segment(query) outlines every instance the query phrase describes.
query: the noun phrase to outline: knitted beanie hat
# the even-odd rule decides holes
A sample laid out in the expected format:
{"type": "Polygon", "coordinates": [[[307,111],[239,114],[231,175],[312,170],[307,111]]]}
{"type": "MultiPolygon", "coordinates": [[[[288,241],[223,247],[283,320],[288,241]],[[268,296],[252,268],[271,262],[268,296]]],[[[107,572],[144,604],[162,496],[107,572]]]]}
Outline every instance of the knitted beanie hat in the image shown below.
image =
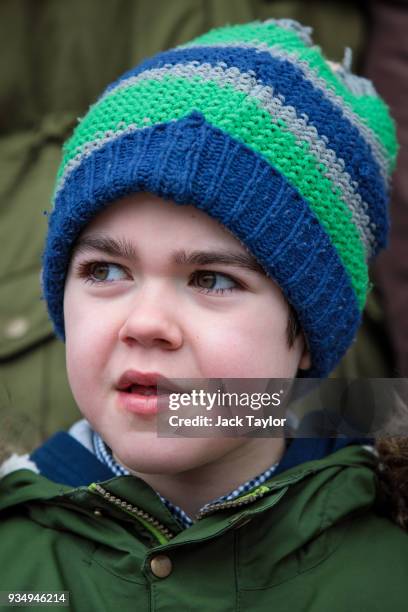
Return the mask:
{"type": "Polygon", "coordinates": [[[109,203],[133,192],[147,191],[180,204],[193,204],[229,229],[250,251],[276,282],[296,311],[311,352],[312,366],[307,375],[320,378],[328,374],[347,350],[358,329],[369,286],[367,263],[386,243],[388,225],[387,208],[389,178],[395,164],[397,146],[394,126],[386,107],[369,81],[353,76],[345,66],[334,68],[310,39],[310,30],[291,20],[271,20],[214,29],[187,44],[149,58],[111,84],[83,118],[64,147],[64,155],[58,174],[43,263],[43,290],[57,334],[64,339],[63,302],[64,284],[73,244],[85,225],[109,203]]]}

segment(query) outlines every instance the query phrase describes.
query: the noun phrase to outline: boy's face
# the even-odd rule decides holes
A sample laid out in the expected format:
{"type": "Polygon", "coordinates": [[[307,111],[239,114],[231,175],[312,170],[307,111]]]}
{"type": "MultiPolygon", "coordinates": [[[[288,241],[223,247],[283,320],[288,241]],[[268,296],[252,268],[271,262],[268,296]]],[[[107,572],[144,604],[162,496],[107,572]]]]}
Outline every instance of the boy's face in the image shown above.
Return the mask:
{"type": "Polygon", "coordinates": [[[120,400],[119,381],[125,372],[159,373],[169,379],[194,378],[290,378],[295,376],[298,367],[309,367],[309,360],[301,333],[292,348],[288,347],[286,337],[288,306],[278,286],[266,276],[244,247],[221,225],[193,206],[180,206],[152,195],[144,193],[130,196],[109,206],[85,228],[74,251],[65,287],[64,308],[68,375],[74,396],[83,414],[111,448],[119,461],[136,472],[173,474],[229,459],[235,455],[245,456],[246,445],[254,449],[254,438],[158,438],[156,432],[156,415],[134,414],[120,400]]]}

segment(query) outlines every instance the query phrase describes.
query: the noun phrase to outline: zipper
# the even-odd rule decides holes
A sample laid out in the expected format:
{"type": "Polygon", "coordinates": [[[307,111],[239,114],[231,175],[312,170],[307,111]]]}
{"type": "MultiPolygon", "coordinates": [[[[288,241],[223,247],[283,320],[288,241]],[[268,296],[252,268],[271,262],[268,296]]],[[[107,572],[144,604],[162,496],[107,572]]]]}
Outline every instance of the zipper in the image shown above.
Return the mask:
{"type": "MultiPolygon", "coordinates": [[[[226,509],[244,506],[263,497],[265,494],[276,490],[276,486],[269,487],[265,485],[261,485],[247,494],[239,497],[234,500],[223,502],[215,502],[205,506],[198,513],[195,518],[198,520],[215,512],[220,509],[226,509]]],[[[284,487],[282,490],[282,494],[286,493],[289,485],[297,483],[306,476],[316,473],[317,469],[309,469],[285,479],[280,480],[279,485],[284,487]]]]}
{"type": "Polygon", "coordinates": [[[197,520],[201,519],[208,515],[212,514],[218,510],[225,509],[240,507],[251,503],[259,499],[263,496],[270,491],[269,487],[262,485],[253,490],[253,491],[234,500],[222,502],[214,503],[208,505],[203,508],[196,516],[197,520]]]}
{"type": "MultiPolygon", "coordinates": [[[[128,502],[111,494],[99,484],[93,482],[88,488],[93,492],[97,493],[107,501],[139,520],[147,530],[153,534],[160,544],[165,544],[176,535],[172,532],[152,516],[138,507],[128,503],[128,502]]],[[[216,502],[208,505],[201,509],[196,516],[196,520],[199,520],[214,513],[219,510],[242,507],[251,503],[259,499],[271,491],[267,485],[261,485],[251,492],[234,500],[222,502],[216,502]]]]}
{"type": "Polygon", "coordinates": [[[92,483],[88,488],[93,492],[97,493],[107,501],[127,513],[134,517],[158,540],[160,544],[165,544],[176,535],[172,532],[156,519],[152,516],[138,507],[133,505],[122,499],[115,496],[110,493],[100,485],[96,483],[92,483]]]}

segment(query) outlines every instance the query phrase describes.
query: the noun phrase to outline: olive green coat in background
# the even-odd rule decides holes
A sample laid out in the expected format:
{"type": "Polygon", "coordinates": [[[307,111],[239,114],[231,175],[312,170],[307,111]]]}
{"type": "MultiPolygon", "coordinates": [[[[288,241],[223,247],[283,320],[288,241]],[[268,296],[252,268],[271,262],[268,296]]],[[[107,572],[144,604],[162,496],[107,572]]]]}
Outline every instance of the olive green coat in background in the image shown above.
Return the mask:
{"type": "MultiPolygon", "coordinates": [[[[2,85],[0,93],[0,407],[0,458],[11,450],[30,451],[57,429],[65,429],[79,417],[66,380],[63,345],[54,338],[40,290],[41,257],[47,220],[43,212],[49,208],[62,143],[72,130],[77,120],[108,83],[143,58],[163,49],[186,41],[211,27],[272,17],[292,17],[315,27],[315,38],[333,59],[341,60],[346,45],[358,50],[364,42],[363,18],[356,2],[237,0],[97,0],[46,1],[15,0],[0,2],[0,77],[2,85]]],[[[382,317],[379,310],[379,321],[374,321],[375,331],[366,348],[362,341],[345,362],[345,374],[388,376],[378,331],[382,317]]]]}
{"type": "Polygon", "coordinates": [[[190,528],[182,530],[154,491],[144,481],[132,476],[116,477],[99,485],[73,488],[54,483],[26,469],[21,469],[5,476],[0,482],[0,590],[70,591],[70,610],[77,612],[360,612],[406,612],[408,599],[408,534],[377,513],[375,460],[372,454],[360,446],[349,446],[323,459],[304,463],[272,478],[258,489],[258,498],[234,500],[230,509],[218,510],[201,518],[190,528]]]}

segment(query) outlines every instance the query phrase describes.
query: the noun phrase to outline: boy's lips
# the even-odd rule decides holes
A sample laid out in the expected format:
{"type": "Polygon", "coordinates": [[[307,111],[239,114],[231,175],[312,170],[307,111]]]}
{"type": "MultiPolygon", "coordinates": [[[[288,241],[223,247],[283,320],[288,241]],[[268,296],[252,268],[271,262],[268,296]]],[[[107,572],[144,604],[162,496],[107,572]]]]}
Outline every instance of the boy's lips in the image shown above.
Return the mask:
{"type": "Polygon", "coordinates": [[[188,390],[183,389],[168,379],[163,375],[155,372],[149,373],[150,372],[145,373],[135,370],[127,370],[122,374],[116,385],[117,390],[125,391],[129,390],[132,386],[149,387],[159,388],[159,389],[167,394],[172,392],[179,393],[188,392],[188,390]]]}
{"type": "Polygon", "coordinates": [[[166,397],[171,393],[182,393],[186,391],[177,386],[162,375],[155,372],[149,373],[145,373],[135,370],[127,370],[120,377],[116,385],[116,389],[119,395],[119,402],[122,407],[131,412],[141,415],[155,415],[159,410],[159,397],[166,397]],[[160,396],[158,393],[159,388],[160,396]]]}

